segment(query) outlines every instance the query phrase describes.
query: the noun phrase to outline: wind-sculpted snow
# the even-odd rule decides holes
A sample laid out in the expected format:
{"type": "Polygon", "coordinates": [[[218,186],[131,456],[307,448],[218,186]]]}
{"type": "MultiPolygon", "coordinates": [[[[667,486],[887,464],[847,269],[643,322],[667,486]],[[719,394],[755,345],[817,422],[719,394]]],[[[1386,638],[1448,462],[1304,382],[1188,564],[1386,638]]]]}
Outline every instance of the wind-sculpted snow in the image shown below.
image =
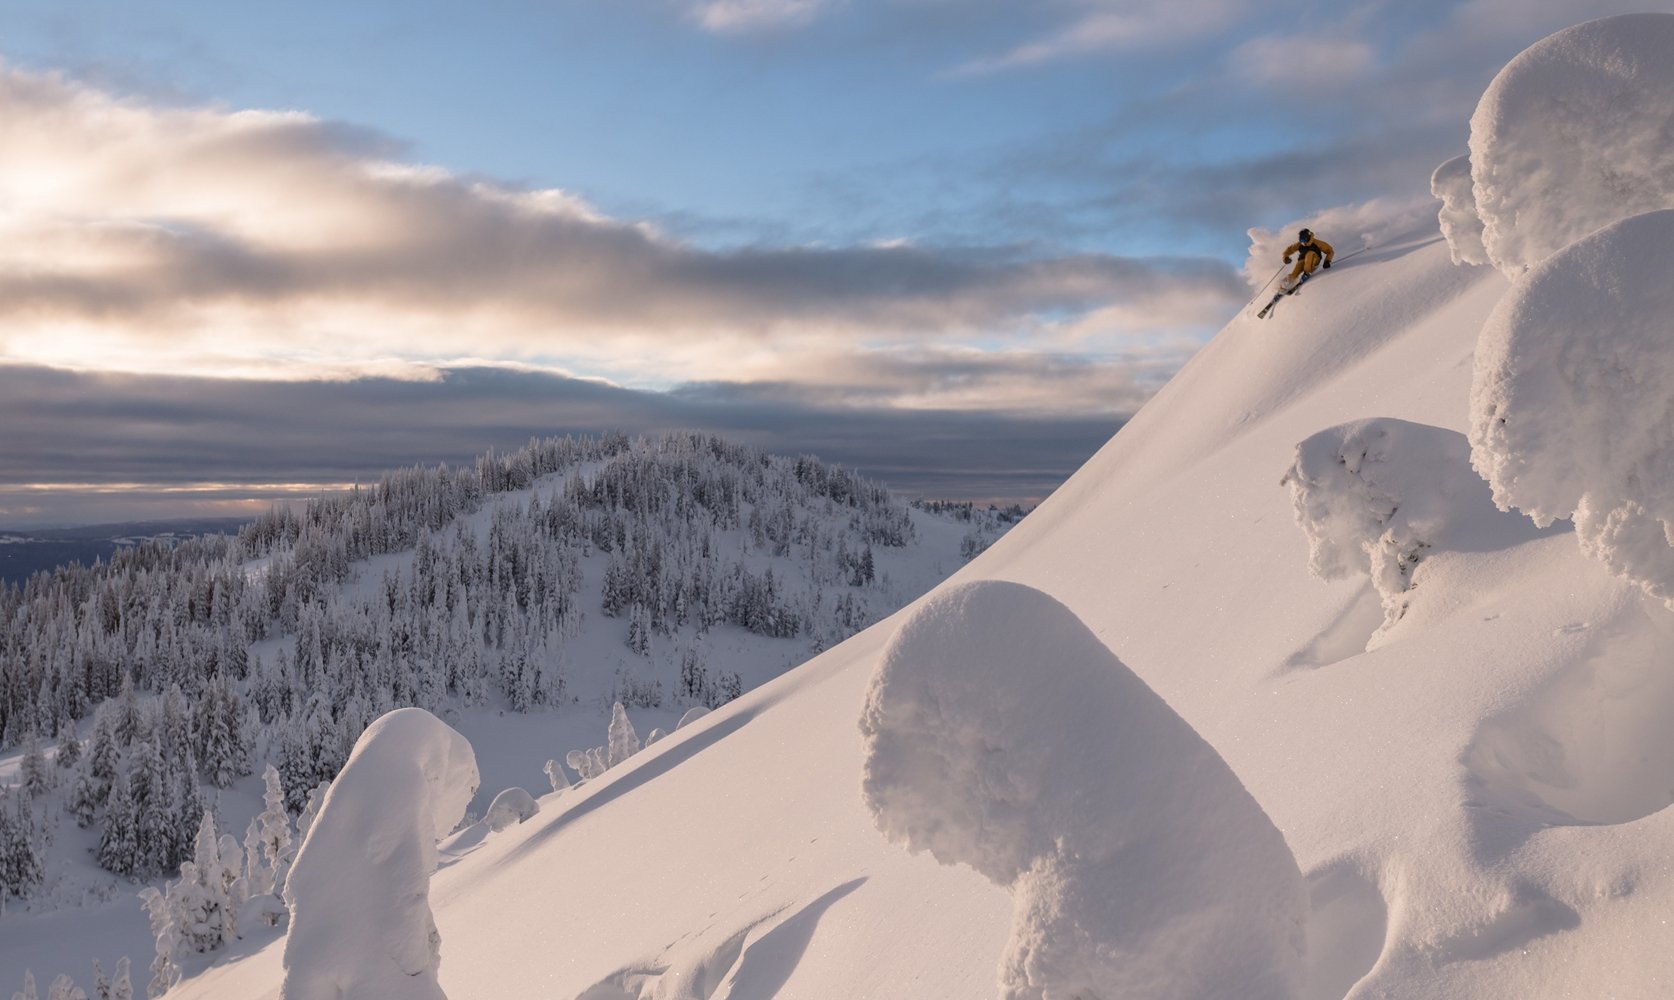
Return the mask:
{"type": "Polygon", "coordinates": [[[1472,458],[1502,507],[1520,509],[1540,524],[1573,517],[1582,549],[1674,608],[1674,322],[1674,211],[1659,211],[1624,220],[1550,257],[1510,291],[1486,324],[1477,348],[1471,407],[1472,458]]]}
{"type": "Polygon", "coordinates": [[[456,826],[479,783],[475,757],[466,738],[422,709],[409,708],[387,713],[366,729],[330,790],[291,871],[285,892],[292,914],[284,958],[283,1000],[446,1000],[437,979],[441,942],[428,903],[428,882],[437,862],[436,841],[456,826]]]}
{"type": "Polygon", "coordinates": [[[1505,66],[1486,90],[1471,120],[1470,156],[1476,206],[1484,224],[1483,240],[1490,260],[1502,271],[1513,276],[1574,241],[1618,219],[1674,205],[1674,14],[1648,13],[1603,18],[1565,29],[1531,46],[1505,66]]]}
{"type": "Polygon", "coordinates": [[[1282,836],[1217,753],[1105,647],[1067,607],[1037,589],[990,580],[954,588],[925,603],[895,636],[871,684],[861,725],[867,745],[862,793],[880,831],[916,852],[926,850],[944,864],[966,864],[1012,891],[1015,918],[999,978],[1007,1000],[1066,1000],[1083,995],[1138,1000],[1185,997],[1254,1000],[1297,996],[1303,969],[1305,894],[1298,868],[1282,836]]]}
{"type": "Polygon", "coordinates": [[[1489,489],[1472,470],[1469,442],[1457,431],[1397,419],[1377,418],[1330,427],[1297,444],[1295,460],[1281,481],[1290,488],[1296,519],[1309,541],[1309,568],[1320,579],[1333,580],[1361,573],[1369,576],[1384,605],[1386,628],[1399,620],[1406,609],[1415,569],[1429,550],[1496,547],[1528,536],[1526,522],[1510,521],[1494,507],[1489,489]]]}
{"type": "Polygon", "coordinates": [[[1454,263],[1478,265],[1490,262],[1483,241],[1483,222],[1476,206],[1469,155],[1460,155],[1441,164],[1432,175],[1431,192],[1444,203],[1438,214],[1441,230],[1449,245],[1454,263]]]}

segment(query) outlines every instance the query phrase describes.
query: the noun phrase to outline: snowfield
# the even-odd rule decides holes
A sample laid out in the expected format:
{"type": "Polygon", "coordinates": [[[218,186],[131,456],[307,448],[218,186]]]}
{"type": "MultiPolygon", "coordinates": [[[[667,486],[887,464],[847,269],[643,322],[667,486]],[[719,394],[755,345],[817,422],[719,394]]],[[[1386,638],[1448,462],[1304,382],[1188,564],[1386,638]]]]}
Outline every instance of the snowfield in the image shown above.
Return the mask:
{"type": "MultiPolygon", "coordinates": [[[[585,1000],[975,1000],[982,997],[1385,1000],[1671,997],[1674,987],[1674,618],[1662,587],[1670,557],[1671,259],[1667,205],[1621,202],[1632,218],[1555,210],[1556,184],[1502,192],[1518,161],[1558,142],[1518,111],[1600,93],[1596,70],[1645,76],[1645,98],[1623,114],[1565,117],[1567,144],[1628,143],[1626,190],[1649,192],[1674,160],[1674,102],[1658,95],[1674,58],[1674,15],[1637,15],[1586,24],[1533,47],[1496,80],[1474,122],[1469,171],[1497,268],[1459,265],[1435,218],[1404,231],[1359,209],[1335,215],[1358,230],[1315,229],[1344,250],[1374,232],[1371,249],[1318,278],[1265,322],[1241,314],[1049,501],[944,585],[893,617],[662,739],[595,779],[545,795],[525,822],[471,828],[443,841],[428,900],[444,947],[436,980],[447,997],[585,1000]]],[[[279,997],[285,942],[274,939],[193,976],[168,995],[192,1000],[279,997]]]]}

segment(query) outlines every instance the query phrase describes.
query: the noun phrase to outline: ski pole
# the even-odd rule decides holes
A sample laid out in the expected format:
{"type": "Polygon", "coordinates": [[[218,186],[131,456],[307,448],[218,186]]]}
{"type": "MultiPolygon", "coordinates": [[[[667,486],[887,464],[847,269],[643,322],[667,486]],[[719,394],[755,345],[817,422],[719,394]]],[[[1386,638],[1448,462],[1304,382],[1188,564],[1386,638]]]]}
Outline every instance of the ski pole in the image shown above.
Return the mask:
{"type": "Polygon", "coordinates": [[[1246,304],[1246,308],[1254,304],[1272,283],[1283,271],[1286,265],[1282,264],[1250,300],[1246,304]]]}

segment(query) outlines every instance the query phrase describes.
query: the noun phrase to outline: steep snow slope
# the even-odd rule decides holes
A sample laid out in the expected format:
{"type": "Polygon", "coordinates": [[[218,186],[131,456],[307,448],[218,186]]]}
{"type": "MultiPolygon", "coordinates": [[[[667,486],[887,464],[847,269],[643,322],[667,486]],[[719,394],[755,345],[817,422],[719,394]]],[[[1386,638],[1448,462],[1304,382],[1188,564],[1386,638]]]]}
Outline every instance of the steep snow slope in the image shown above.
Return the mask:
{"type": "MultiPolygon", "coordinates": [[[[1282,832],[1312,888],[1308,997],[1658,997],[1674,988],[1667,920],[1674,910],[1674,812],[1671,801],[1674,618],[1579,552],[1572,535],[1487,508],[1460,511],[1461,519],[1495,526],[1452,550],[1430,549],[1413,572],[1406,614],[1374,639],[1383,608],[1367,577],[1324,583],[1308,574],[1308,545],[1281,482],[1301,441],[1336,425],[1383,416],[1463,433],[1475,338],[1508,282],[1491,268],[1457,268],[1433,229],[1387,243],[1317,280],[1266,323],[1240,316],[1048,503],[953,579],[1024,582],[1060,600],[1223,756],[1282,832]]],[[[450,997],[671,998],[970,998],[991,996],[1012,913],[1007,894],[974,872],[903,852],[877,833],[860,797],[863,694],[899,615],[739,700],[588,785],[543,800],[538,816],[445,857],[431,891],[442,942],[441,984],[450,997]]],[[[277,996],[280,947],[272,946],[183,983],[180,997],[277,996]]]]}

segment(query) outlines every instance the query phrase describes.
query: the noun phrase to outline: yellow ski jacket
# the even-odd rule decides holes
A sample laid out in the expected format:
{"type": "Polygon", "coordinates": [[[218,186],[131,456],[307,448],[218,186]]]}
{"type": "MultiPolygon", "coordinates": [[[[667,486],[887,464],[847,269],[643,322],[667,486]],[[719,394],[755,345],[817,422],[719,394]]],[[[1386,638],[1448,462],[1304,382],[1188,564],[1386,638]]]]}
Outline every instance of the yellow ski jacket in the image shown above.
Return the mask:
{"type": "Polygon", "coordinates": [[[1284,263],[1290,263],[1292,257],[1299,253],[1303,254],[1303,263],[1308,271],[1312,271],[1313,267],[1307,259],[1307,254],[1323,254],[1324,261],[1331,261],[1334,256],[1334,250],[1332,246],[1316,237],[1306,246],[1299,242],[1293,243],[1284,251],[1283,256],[1284,263]]]}

